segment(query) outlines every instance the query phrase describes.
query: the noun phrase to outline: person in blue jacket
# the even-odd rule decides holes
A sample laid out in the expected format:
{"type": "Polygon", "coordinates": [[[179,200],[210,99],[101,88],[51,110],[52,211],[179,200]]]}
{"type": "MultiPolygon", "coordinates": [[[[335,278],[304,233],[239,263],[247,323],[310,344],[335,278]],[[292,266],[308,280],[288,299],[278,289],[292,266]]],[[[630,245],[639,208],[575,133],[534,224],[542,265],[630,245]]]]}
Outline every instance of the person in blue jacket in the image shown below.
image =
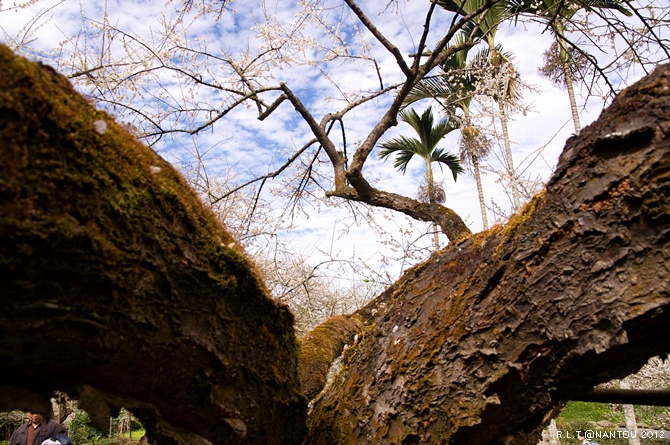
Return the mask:
{"type": "Polygon", "coordinates": [[[9,445],[41,445],[43,441],[59,434],[67,435],[67,431],[65,427],[59,423],[49,418],[49,413],[37,413],[27,412],[28,421],[17,428],[10,438],[9,445]]]}
{"type": "Polygon", "coordinates": [[[587,435],[580,430],[578,430],[577,433],[577,437],[579,441],[580,441],[582,445],[598,445],[597,443],[592,441],[585,436],[587,435]]]}

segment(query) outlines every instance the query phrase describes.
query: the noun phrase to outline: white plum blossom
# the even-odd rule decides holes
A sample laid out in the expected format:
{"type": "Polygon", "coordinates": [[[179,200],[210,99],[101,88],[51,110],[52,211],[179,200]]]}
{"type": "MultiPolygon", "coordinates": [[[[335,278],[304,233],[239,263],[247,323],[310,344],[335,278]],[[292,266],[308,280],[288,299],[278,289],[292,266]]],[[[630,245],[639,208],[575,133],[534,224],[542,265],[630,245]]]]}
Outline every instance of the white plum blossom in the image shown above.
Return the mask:
{"type": "Polygon", "coordinates": [[[96,133],[97,133],[101,135],[105,133],[107,129],[107,123],[103,120],[97,120],[93,123],[96,133]]]}

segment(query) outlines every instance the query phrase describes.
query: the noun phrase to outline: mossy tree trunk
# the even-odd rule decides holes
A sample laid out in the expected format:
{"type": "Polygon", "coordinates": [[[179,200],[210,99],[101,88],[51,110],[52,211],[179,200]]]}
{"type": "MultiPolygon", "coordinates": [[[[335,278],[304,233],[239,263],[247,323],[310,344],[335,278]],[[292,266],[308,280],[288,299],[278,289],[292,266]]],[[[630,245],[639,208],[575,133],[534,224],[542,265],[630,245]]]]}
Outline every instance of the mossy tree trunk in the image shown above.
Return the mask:
{"type": "Polygon", "coordinates": [[[108,428],[110,415],[122,406],[136,413],[152,438],[160,444],[299,444],[305,432],[306,402],[300,391],[297,369],[297,345],[288,309],[273,302],[242,252],[210,211],[206,210],[180,175],[165,161],[73,91],[68,81],[49,68],[16,57],[0,44],[0,333],[0,360],[4,374],[0,382],[0,412],[12,409],[39,410],[49,407],[48,396],[55,390],[65,391],[92,415],[100,428],[108,428]]]}
{"type": "Polygon", "coordinates": [[[315,400],[309,421],[309,444],[444,444],[536,443],[554,411],[571,398],[591,390],[596,384],[634,372],[653,356],[670,350],[670,66],[662,66],[653,75],[624,91],[596,122],[568,141],[556,171],[545,189],[505,226],[498,226],[453,244],[407,273],[359,319],[363,327],[356,340],[349,339],[340,374],[315,400]]]}

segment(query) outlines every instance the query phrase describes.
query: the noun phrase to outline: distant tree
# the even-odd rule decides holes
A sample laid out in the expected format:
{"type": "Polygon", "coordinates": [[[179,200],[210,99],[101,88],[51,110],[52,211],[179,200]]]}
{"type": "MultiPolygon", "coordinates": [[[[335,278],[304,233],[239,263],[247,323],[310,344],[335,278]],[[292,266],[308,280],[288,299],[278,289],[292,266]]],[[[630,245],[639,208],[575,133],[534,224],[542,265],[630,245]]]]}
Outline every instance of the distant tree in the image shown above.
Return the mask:
{"type": "MultiPolygon", "coordinates": [[[[435,124],[431,106],[420,115],[413,109],[402,110],[399,115],[401,120],[411,125],[419,137],[413,138],[402,136],[392,139],[381,144],[382,149],[379,154],[380,159],[385,159],[392,155],[395,155],[394,167],[404,174],[411,159],[416,155],[424,160],[428,202],[432,204],[444,202],[444,191],[441,195],[435,184],[432,163],[436,162],[449,168],[455,182],[458,175],[464,171],[457,156],[437,146],[447,134],[456,129],[448,119],[441,119],[435,124]]],[[[435,225],[434,240],[435,246],[439,248],[439,240],[436,226],[435,225]]]]}
{"type": "MultiPolygon", "coordinates": [[[[282,213],[274,212],[267,200],[260,196],[250,187],[239,187],[240,175],[234,171],[229,171],[223,176],[211,175],[206,167],[208,160],[194,147],[199,162],[184,171],[189,184],[195,188],[243,246],[255,263],[272,297],[276,300],[289,306],[295,317],[296,333],[300,336],[331,316],[352,312],[381,291],[392,279],[387,277],[381,277],[356,258],[335,258],[326,254],[323,261],[315,261],[306,253],[298,252],[277,234],[290,231],[292,227],[289,219],[282,213]],[[248,210],[251,206],[255,208],[255,218],[250,219],[248,210]],[[341,279],[353,275],[354,269],[358,274],[352,281],[341,279]]],[[[372,227],[383,230],[371,217],[365,220],[372,227]]]]}
{"type": "Polygon", "coordinates": [[[543,21],[551,30],[555,38],[556,46],[552,46],[551,52],[545,56],[547,60],[543,72],[550,74],[555,83],[559,78],[555,74],[551,75],[553,71],[552,66],[556,66],[555,57],[563,72],[559,82],[567,88],[575,134],[579,134],[581,128],[574,90],[573,79],[573,73],[588,64],[589,58],[583,56],[582,52],[571,46],[566,37],[566,32],[574,16],[581,10],[589,12],[601,9],[608,9],[615,10],[628,17],[632,15],[631,11],[624,6],[625,2],[618,0],[580,0],[568,2],[561,0],[522,0],[512,8],[514,14],[524,13],[535,15],[543,21]]]}
{"type": "MultiPolygon", "coordinates": [[[[468,47],[453,54],[441,67],[441,74],[424,79],[415,86],[405,100],[405,106],[423,99],[432,99],[437,101],[442,107],[446,115],[458,121],[461,134],[459,155],[462,162],[472,167],[477,189],[483,228],[488,230],[488,221],[483,188],[481,180],[480,161],[487,157],[492,147],[491,142],[473,122],[471,115],[471,105],[477,90],[477,73],[467,68],[467,59],[468,47]],[[461,116],[457,116],[457,110],[461,112],[461,116]]],[[[465,34],[461,33],[455,37],[455,44],[459,44],[466,40],[465,34]]]]}
{"type": "MultiPolygon", "coordinates": [[[[487,46],[487,51],[481,52],[475,62],[482,70],[479,74],[479,94],[484,94],[491,97],[498,106],[502,135],[502,139],[505,150],[505,166],[508,180],[511,186],[511,193],[514,209],[519,210],[521,203],[517,176],[515,170],[508,127],[508,112],[510,105],[521,100],[521,91],[518,72],[513,66],[511,54],[503,52],[501,46],[495,43],[495,37],[499,26],[509,15],[509,7],[506,0],[496,3],[471,22],[466,26],[465,31],[482,37],[487,46]]],[[[442,8],[465,17],[469,14],[473,14],[489,3],[485,0],[436,0],[442,8]]]]}

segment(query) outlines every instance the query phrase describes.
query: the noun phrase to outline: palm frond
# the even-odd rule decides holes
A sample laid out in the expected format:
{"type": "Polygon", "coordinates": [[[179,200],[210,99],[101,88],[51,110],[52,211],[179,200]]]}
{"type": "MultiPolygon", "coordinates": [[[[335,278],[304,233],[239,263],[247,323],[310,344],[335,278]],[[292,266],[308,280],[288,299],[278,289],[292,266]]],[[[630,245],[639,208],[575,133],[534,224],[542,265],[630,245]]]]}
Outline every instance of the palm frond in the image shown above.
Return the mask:
{"type": "Polygon", "coordinates": [[[386,159],[395,154],[394,167],[404,174],[411,159],[416,155],[429,162],[439,162],[448,166],[455,176],[463,170],[457,157],[435,146],[450,132],[458,128],[449,119],[440,119],[435,125],[431,106],[424,111],[420,116],[414,109],[405,109],[399,115],[402,120],[412,126],[420,138],[411,138],[404,136],[397,137],[380,144],[381,150],[378,156],[382,159],[386,159]]]}
{"type": "MultiPolygon", "coordinates": [[[[430,128],[432,127],[433,121],[432,113],[427,114],[425,113],[430,111],[430,106],[420,117],[415,109],[405,109],[399,113],[401,120],[409,124],[419,136],[421,145],[425,145],[429,137],[430,128]]],[[[419,150],[426,150],[422,147],[419,147],[419,150]]]]}
{"type": "Polygon", "coordinates": [[[403,174],[405,174],[408,165],[415,153],[411,151],[401,151],[398,152],[395,160],[393,166],[397,169],[403,174]]]}
{"type": "Polygon", "coordinates": [[[412,104],[418,101],[426,99],[432,99],[437,100],[448,97],[451,93],[449,85],[445,83],[442,77],[431,77],[425,78],[418,83],[414,85],[410,92],[403,102],[403,109],[412,104]]]}
{"type": "Polygon", "coordinates": [[[382,149],[379,153],[379,158],[385,160],[394,153],[396,156],[393,166],[398,169],[401,173],[405,174],[407,166],[409,162],[415,154],[420,154],[421,150],[421,141],[415,138],[409,138],[405,136],[401,136],[393,139],[379,145],[382,149]]]}
{"type": "Polygon", "coordinates": [[[534,0],[506,0],[509,4],[510,14],[514,16],[527,15],[532,15],[549,20],[551,20],[551,26],[553,27],[560,22],[555,20],[557,16],[570,20],[580,10],[594,11],[598,9],[608,9],[617,11],[628,17],[632,16],[632,12],[625,6],[625,2],[621,0],[576,0],[569,2],[562,0],[542,0],[539,4],[534,0]]]}
{"type": "Polygon", "coordinates": [[[430,162],[437,162],[442,165],[446,165],[451,171],[453,176],[454,181],[456,181],[458,174],[465,172],[458,157],[450,152],[446,152],[443,148],[437,148],[432,152],[430,162]]]}
{"type": "Polygon", "coordinates": [[[416,153],[421,155],[424,159],[428,158],[430,153],[444,136],[455,129],[447,119],[441,119],[435,124],[432,111],[432,107],[428,107],[420,116],[414,109],[406,109],[400,112],[399,116],[405,122],[411,125],[419,136],[422,144],[422,153],[416,153]]]}
{"type": "Polygon", "coordinates": [[[426,78],[415,85],[410,92],[403,103],[403,109],[415,102],[426,99],[432,99],[437,101],[443,109],[446,115],[451,117],[456,115],[454,107],[458,108],[466,112],[469,107],[476,89],[476,77],[471,70],[466,69],[454,70],[445,71],[439,76],[426,78]]]}
{"type": "Polygon", "coordinates": [[[458,127],[452,124],[450,120],[446,119],[440,119],[436,125],[432,127],[432,128],[428,134],[427,145],[432,151],[443,138],[448,134],[453,131],[457,129],[458,127]]]}
{"type": "MultiPolygon", "coordinates": [[[[462,69],[466,67],[468,53],[471,47],[463,49],[456,52],[447,59],[442,66],[443,71],[448,71],[452,69],[462,69]]],[[[453,41],[448,45],[451,47],[457,46],[456,47],[464,45],[468,41],[469,37],[472,33],[472,29],[474,25],[472,22],[467,22],[464,26],[461,32],[457,33],[454,37],[453,41]]]]}
{"type": "Polygon", "coordinates": [[[584,8],[588,10],[603,9],[610,9],[615,10],[623,14],[628,17],[630,17],[634,14],[629,9],[624,6],[624,2],[617,0],[583,0],[584,8]]]}
{"type": "Polygon", "coordinates": [[[437,5],[448,11],[453,12],[457,12],[462,11],[464,12],[465,1],[453,0],[436,0],[437,5]]]}
{"type": "MultiPolygon", "coordinates": [[[[485,38],[491,45],[495,39],[495,34],[499,25],[509,14],[508,9],[505,2],[499,2],[492,5],[477,17],[473,18],[468,26],[470,31],[474,30],[474,26],[479,27],[475,37],[485,38]]],[[[487,0],[436,0],[436,3],[445,10],[462,15],[471,14],[483,7],[487,5],[487,0]]]]}

